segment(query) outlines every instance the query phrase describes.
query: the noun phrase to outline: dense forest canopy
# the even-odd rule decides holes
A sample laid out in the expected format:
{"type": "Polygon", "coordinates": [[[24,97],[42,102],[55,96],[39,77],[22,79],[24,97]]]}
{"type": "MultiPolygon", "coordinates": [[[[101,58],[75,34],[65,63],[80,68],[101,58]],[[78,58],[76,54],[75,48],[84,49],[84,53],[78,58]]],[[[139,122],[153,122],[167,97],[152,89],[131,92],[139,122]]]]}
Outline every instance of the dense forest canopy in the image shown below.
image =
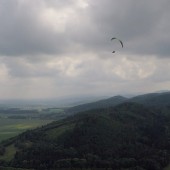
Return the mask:
{"type": "Polygon", "coordinates": [[[68,168],[104,168],[117,169],[140,170],[160,170],[169,164],[170,160],[170,112],[169,105],[160,105],[159,107],[155,107],[134,102],[130,102],[126,100],[126,101],[113,107],[105,107],[86,111],[70,115],[69,117],[59,121],[54,122],[40,128],[34,130],[30,130],[16,137],[3,142],[0,149],[0,154],[5,155],[7,148],[13,146],[15,151],[11,159],[7,161],[1,158],[1,165],[22,168],[45,169],[68,168]]]}

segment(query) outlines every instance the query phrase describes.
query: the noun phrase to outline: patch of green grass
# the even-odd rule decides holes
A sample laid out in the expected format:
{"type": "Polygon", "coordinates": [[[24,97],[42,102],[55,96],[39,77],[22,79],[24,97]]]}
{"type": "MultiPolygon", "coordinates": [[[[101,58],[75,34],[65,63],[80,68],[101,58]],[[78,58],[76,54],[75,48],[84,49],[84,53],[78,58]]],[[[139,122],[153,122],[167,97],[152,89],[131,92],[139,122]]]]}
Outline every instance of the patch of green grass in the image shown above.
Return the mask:
{"type": "Polygon", "coordinates": [[[58,136],[67,130],[73,129],[75,125],[76,124],[68,124],[61,126],[53,129],[49,131],[48,132],[47,134],[48,138],[53,140],[54,138],[54,140],[57,139],[58,136]]]}
{"type": "Polygon", "coordinates": [[[2,156],[0,156],[0,160],[9,161],[11,161],[13,158],[17,150],[17,148],[13,145],[8,145],[10,146],[6,147],[6,150],[4,155],[2,156]]]}
{"type": "Polygon", "coordinates": [[[42,113],[46,114],[55,113],[63,113],[65,111],[63,109],[55,108],[49,108],[49,109],[42,112],[42,113]]]}

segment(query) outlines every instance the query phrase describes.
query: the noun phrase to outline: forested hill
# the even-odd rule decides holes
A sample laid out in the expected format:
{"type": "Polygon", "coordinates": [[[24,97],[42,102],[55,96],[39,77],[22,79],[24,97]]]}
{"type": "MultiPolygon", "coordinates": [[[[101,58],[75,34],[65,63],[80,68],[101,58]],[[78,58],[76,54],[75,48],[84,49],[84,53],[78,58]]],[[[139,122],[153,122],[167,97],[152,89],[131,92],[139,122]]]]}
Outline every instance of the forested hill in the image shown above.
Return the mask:
{"type": "Polygon", "coordinates": [[[37,169],[50,170],[65,168],[82,168],[86,169],[90,168],[94,169],[101,168],[119,170],[162,170],[170,161],[170,114],[163,114],[144,106],[145,105],[134,103],[127,103],[120,104],[114,107],[104,108],[88,111],[71,116],[66,119],[55,122],[41,128],[34,130],[28,131],[15,138],[12,139],[5,142],[1,145],[1,166],[6,166],[37,169]],[[10,159],[6,160],[6,155],[11,147],[13,148],[13,154],[10,155],[10,159]]]}
{"type": "Polygon", "coordinates": [[[137,96],[130,99],[129,100],[129,101],[134,102],[140,103],[145,105],[150,106],[159,107],[170,106],[170,92],[165,92],[163,93],[151,93],[137,96]]]}
{"type": "Polygon", "coordinates": [[[116,96],[106,99],[101,100],[94,102],[80,105],[69,108],[66,112],[70,114],[75,113],[76,113],[89,110],[100,108],[106,108],[115,106],[126,101],[127,99],[127,98],[120,96],[116,96]]]}
{"type": "Polygon", "coordinates": [[[166,92],[162,93],[150,93],[142,95],[139,95],[131,98],[127,98],[120,96],[116,96],[106,99],[90,103],[80,105],[72,107],[66,110],[66,113],[71,114],[76,113],[93,109],[102,108],[106,108],[113,107],[119,104],[127,102],[133,102],[143,104],[148,106],[157,107],[155,108],[160,108],[164,107],[165,108],[170,107],[170,92],[166,92]]]}

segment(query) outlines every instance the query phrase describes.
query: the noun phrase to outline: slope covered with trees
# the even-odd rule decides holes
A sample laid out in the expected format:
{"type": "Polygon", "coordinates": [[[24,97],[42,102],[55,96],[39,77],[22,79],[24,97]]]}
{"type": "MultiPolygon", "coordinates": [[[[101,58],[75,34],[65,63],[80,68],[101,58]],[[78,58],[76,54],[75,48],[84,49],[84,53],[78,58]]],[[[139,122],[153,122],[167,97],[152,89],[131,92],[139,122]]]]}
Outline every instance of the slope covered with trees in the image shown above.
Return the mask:
{"type": "Polygon", "coordinates": [[[94,109],[104,108],[113,107],[122,103],[128,102],[132,102],[136,103],[143,104],[146,106],[152,107],[158,109],[158,108],[163,109],[169,109],[170,107],[170,92],[165,92],[163,93],[150,93],[142,95],[140,95],[130,98],[126,98],[122,96],[116,96],[106,99],[101,100],[94,102],[83,104],[68,108],[69,109],[65,109],[65,111],[68,115],[80,112],[89,110],[94,109]]]}
{"type": "Polygon", "coordinates": [[[129,100],[130,102],[134,102],[143,104],[148,106],[159,107],[163,107],[170,106],[170,92],[165,92],[163,93],[151,93],[137,96],[130,99],[129,100]]]}
{"type": "Polygon", "coordinates": [[[66,110],[66,113],[71,114],[80,112],[85,111],[91,110],[93,109],[104,108],[113,107],[126,101],[127,99],[127,98],[120,96],[116,96],[106,99],[101,100],[94,102],[83,104],[72,107],[66,110]]]}
{"type": "Polygon", "coordinates": [[[114,107],[97,109],[77,114],[66,119],[55,122],[41,128],[34,130],[30,130],[17,137],[4,142],[1,146],[1,155],[5,155],[5,150],[12,145],[15,147],[15,152],[11,158],[8,161],[1,159],[1,165],[6,166],[25,168],[42,169],[73,168],[102,168],[134,170],[160,170],[168,164],[170,156],[170,116],[144,106],[144,105],[133,103],[124,103],[114,107]]]}

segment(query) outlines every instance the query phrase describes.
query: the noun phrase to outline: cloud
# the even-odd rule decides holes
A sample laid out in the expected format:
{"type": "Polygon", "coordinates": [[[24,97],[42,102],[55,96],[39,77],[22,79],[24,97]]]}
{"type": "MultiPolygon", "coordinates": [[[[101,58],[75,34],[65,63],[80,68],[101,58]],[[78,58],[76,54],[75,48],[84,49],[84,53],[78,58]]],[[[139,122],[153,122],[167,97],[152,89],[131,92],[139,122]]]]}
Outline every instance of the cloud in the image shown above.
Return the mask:
{"type": "Polygon", "coordinates": [[[170,12],[169,13],[170,2],[166,0],[161,1],[155,0],[157,1],[152,0],[148,1],[145,0],[140,2],[132,0],[123,1],[111,0],[102,1],[74,0],[66,0],[61,2],[52,0],[48,1],[43,0],[31,1],[26,0],[22,1],[20,0],[8,1],[2,0],[1,5],[0,24],[1,22],[0,34],[1,38],[0,43],[0,53],[3,55],[11,56],[39,54],[55,54],[57,55],[69,52],[73,52],[75,46],[79,45],[83,53],[89,50],[97,53],[109,50],[111,46],[109,41],[111,37],[116,36],[124,41],[125,47],[124,52],[130,54],[148,54],[155,55],[159,57],[169,57],[170,52],[169,50],[170,38],[168,33],[170,26],[169,22],[170,12]]]}
{"type": "Polygon", "coordinates": [[[26,0],[14,0],[10,1],[2,0],[0,2],[0,67],[1,85],[0,92],[1,96],[28,98],[57,96],[79,94],[115,94],[122,93],[127,91],[132,92],[146,92],[150,90],[157,90],[165,86],[166,90],[170,82],[169,75],[170,69],[169,65],[170,55],[170,37],[169,33],[170,27],[170,10],[169,12],[170,2],[167,0],[145,0],[141,1],[129,0],[104,0],[65,0],[61,1],[51,0],[38,0],[34,1],[26,0]],[[109,40],[114,36],[122,40],[124,44],[123,50],[117,43],[109,40]],[[114,49],[116,53],[111,53],[114,49]]]}
{"type": "Polygon", "coordinates": [[[65,28],[65,23],[69,16],[69,9],[64,9],[68,7],[67,6],[63,9],[58,10],[58,8],[53,8],[49,6],[43,1],[28,1],[26,0],[22,1],[20,0],[8,1],[1,1],[0,24],[1,24],[0,31],[0,51],[1,55],[12,56],[32,55],[39,54],[56,54],[61,53],[66,50],[65,46],[67,46],[67,39],[64,32],[65,28]]]}
{"type": "Polygon", "coordinates": [[[124,41],[125,47],[125,52],[131,54],[143,54],[148,55],[146,54],[156,55],[160,57],[170,57],[170,52],[168,47],[170,43],[170,37],[167,31],[170,29],[170,25],[168,21],[170,16],[169,6],[170,8],[170,2],[166,0],[161,1],[152,1],[154,0],[147,1],[145,0],[140,2],[132,0],[124,1],[110,1],[112,0],[103,1],[99,0],[97,4],[96,1],[93,1],[90,10],[93,21],[96,23],[101,32],[105,33],[109,36],[117,36],[124,41]]]}
{"type": "Polygon", "coordinates": [[[163,60],[159,59],[155,61],[155,70],[153,75],[152,73],[152,77],[151,75],[150,80],[151,80],[156,83],[162,83],[160,82],[164,83],[163,82],[165,83],[170,82],[170,71],[169,73],[170,64],[169,59],[165,59],[163,60]]]}
{"type": "Polygon", "coordinates": [[[130,57],[123,57],[115,67],[112,67],[112,71],[117,75],[120,77],[125,80],[132,80],[145,79],[153,74],[155,70],[155,66],[152,60],[147,58],[146,57],[139,60],[133,59],[130,57]],[[147,63],[146,61],[147,59],[147,63]]]}

